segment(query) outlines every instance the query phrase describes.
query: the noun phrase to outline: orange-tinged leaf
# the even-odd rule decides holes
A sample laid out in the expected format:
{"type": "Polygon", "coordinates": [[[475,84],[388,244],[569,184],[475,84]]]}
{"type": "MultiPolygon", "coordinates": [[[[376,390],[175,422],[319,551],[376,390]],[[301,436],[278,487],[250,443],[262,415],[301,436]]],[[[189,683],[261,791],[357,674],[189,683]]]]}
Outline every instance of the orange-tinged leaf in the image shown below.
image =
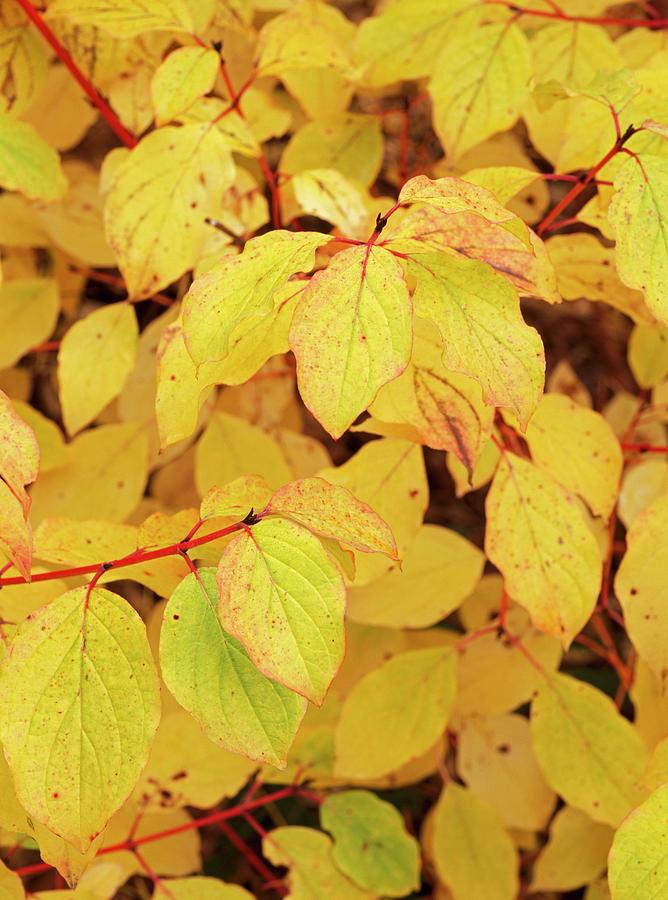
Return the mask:
{"type": "Polygon", "coordinates": [[[321,478],[314,477],[292,482],[279,489],[272,497],[266,510],[266,514],[274,514],[294,521],[320,536],[333,539],[361,551],[382,553],[394,559],[398,558],[396,543],[388,525],[371,507],[359,500],[345,487],[333,484],[321,478]]]}
{"type": "Polygon", "coordinates": [[[72,325],[65,334],[58,353],[58,372],[59,390],[65,426],[70,435],[75,434],[92,421],[112,399],[119,394],[134,365],[138,339],[137,319],[132,305],[121,302],[101,307],[72,325]]]}
{"type": "Polygon", "coordinates": [[[341,574],[319,542],[309,531],[291,521],[277,517],[262,520],[232,540],[226,548],[218,567],[219,615],[223,627],[243,644],[251,659],[262,673],[317,703],[321,703],[344,655],[343,617],[345,598],[345,588],[341,574]]]}
{"type": "Polygon", "coordinates": [[[391,254],[377,247],[354,247],[337,254],[327,269],[313,276],[297,307],[290,333],[290,346],[297,360],[297,374],[300,393],[305,404],[331,435],[337,439],[373,401],[382,386],[402,373],[409,361],[412,335],[412,305],[401,265],[391,254]]]}
{"type": "Polygon", "coordinates": [[[589,618],[596,602],[601,581],[601,555],[596,541],[573,497],[564,491],[552,477],[521,457],[506,451],[502,457],[486,501],[487,521],[485,547],[488,557],[505,576],[507,593],[528,610],[536,627],[558,638],[567,647],[589,618]]]}
{"type": "Polygon", "coordinates": [[[22,504],[9,487],[6,482],[0,479],[0,547],[8,556],[11,561],[26,580],[30,580],[30,574],[32,554],[32,533],[29,523],[25,521],[22,504]]]}
{"type": "Polygon", "coordinates": [[[12,492],[18,498],[27,514],[29,507],[29,501],[25,491],[25,486],[34,482],[37,477],[40,461],[40,449],[34,431],[16,411],[9,397],[0,389],[0,478],[6,482],[12,492]]]}

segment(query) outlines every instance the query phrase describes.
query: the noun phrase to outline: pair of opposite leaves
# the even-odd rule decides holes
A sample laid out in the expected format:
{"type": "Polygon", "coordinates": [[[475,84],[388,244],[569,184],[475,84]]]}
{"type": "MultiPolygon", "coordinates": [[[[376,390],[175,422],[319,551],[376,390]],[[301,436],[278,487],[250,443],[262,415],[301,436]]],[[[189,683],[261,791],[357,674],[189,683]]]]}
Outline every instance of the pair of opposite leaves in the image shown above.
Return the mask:
{"type": "MultiPolygon", "coordinates": [[[[187,576],[171,597],[165,612],[159,652],[164,679],[176,699],[199,720],[209,735],[234,752],[281,765],[306,709],[306,698],[320,704],[343,658],[345,585],[337,559],[346,564],[346,552],[338,543],[365,552],[382,552],[396,559],[396,545],[388,525],[346,489],[314,477],[286,485],[269,498],[256,524],[243,526],[226,547],[218,569],[219,608],[217,613],[214,569],[187,576]]],[[[1,709],[0,734],[19,800],[28,814],[84,853],[133,789],[146,760],[160,717],[160,687],[142,620],[125,600],[103,588],[72,590],[38,611],[19,628],[10,646],[0,682],[1,709]]],[[[210,507],[210,515],[230,515],[229,497],[219,497],[210,507]]]]}

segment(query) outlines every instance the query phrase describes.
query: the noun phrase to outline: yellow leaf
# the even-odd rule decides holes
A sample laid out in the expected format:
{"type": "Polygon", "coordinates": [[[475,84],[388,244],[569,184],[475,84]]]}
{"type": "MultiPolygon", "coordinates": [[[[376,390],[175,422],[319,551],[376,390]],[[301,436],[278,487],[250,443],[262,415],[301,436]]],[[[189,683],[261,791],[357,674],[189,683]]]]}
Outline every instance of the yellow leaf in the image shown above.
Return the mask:
{"type": "Polygon", "coordinates": [[[180,127],[166,126],[151,133],[120,161],[112,173],[104,211],[106,237],[117,258],[131,298],[146,297],[173,281],[195,264],[209,228],[204,219],[217,214],[217,198],[234,179],[234,164],[223,138],[215,128],[206,124],[193,124],[180,127]]]}
{"type": "Polygon", "coordinates": [[[290,346],[297,359],[297,373],[300,393],[306,406],[334,438],[340,437],[359,414],[372,403],[382,385],[401,374],[409,361],[412,332],[411,316],[412,306],[402,268],[390,253],[375,247],[355,247],[337,253],[327,269],[314,275],[303,294],[295,313],[290,334],[290,346]]]}
{"type": "Polygon", "coordinates": [[[409,260],[409,270],[417,277],[414,298],[416,314],[432,320],[440,331],[444,343],[443,360],[445,366],[475,379],[481,386],[485,404],[513,409],[524,428],[541,396],[544,380],[544,353],[540,337],[534,329],[526,325],[522,317],[516,292],[508,282],[483,263],[454,256],[431,252],[418,254],[409,260]]]}
{"type": "Polygon", "coordinates": [[[401,652],[367,674],[358,682],[345,700],[337,727],[335,775],[348,779],[363,779],[379,777],[393,771],[428,750],[446,727],[454,699],[456,684],[456,654],[450,648],[437,647],[401,652]]]}
{"type": "Polygon", "coordinates": [[[484,187],[456,178],[448,177],[432,180],[422,174],[409,180],[402,188],[398,198],[401,203],[422,203],[450,215],[459,213],[472,212],[492,223],[504,225],[507,229],[519,236],[525,234],[527,229],[515,214],[504,208],[491,191],[484,187]]]}
{"type": "Polygon", "coordinates": [[[515,900],[518,889],[518,861],[512,842],[495,813],[469,790],[451,781],[443,790],[433,812],[431,843],[432,855],[439,878],[450,890],[454,900],[515,900]]]}
{"type": "MultiPolygon", "coordinates": [[[[51,65],[48,70],[46,79],[42,84],[36,98],[22,118],[35,128],[37,132],[50,146],[61,152],[76,147],[98,118],[98,112],[64,65],[51,65]]],[[[70,160],[62,165],[72,189],[76,187],[76,180],[67,175],[67,169],[72,165],[82,165],[78,160],[70,160]]]]}
{"type": "Polygon", "coordinates": [[[649,315],[641,293],[628,288],[621,282],[614,265],[614,248],[603,246],[594,235],[579,233],[581,234],[558,235],[547,240],[546,247],[556,271],[559,291],[565,300],[587,299],[604,302],[622,311],[636,321],[648,321],[649,315]]]}
{"type": "Polygon", "coordinates": [[[540,178],[540,172],[518,166],[488,166],[488,167],[473,169],[468,171],[462,176],[464,180],[485,188],[493,193],[502,205],[506,205],[513,197],[535,181],[540,178]]]}
{"type": "Polygon", "coordinates": [[[130,793],[146,761],[160,715],[159,687],[143,623],[127,601],[103,589],[77,588],[61,596],[22,625],[13,640],[0,686],[3,698],[2,739],[18,795],[29,814],[84,852],[130,793]]]}
{"type": "MultiPolygon", "coordinates": [[[[202,870],[202,863],[199,832],[194,828],[182,828],[192,824],[192,816],[184,810],[176,809],[140,814],[141,809],[128,802],[112,819],[104,834],[104,850],[126,840],[131,836],[140,838],[150,834],[174,828],[177,832],[163,837],[159,840],[146,843],[141,849],[142,856],[154,872],[161,876],[185,876],[202,870]]],[[[131,851],[124,850],[105,854],[105,860],[123,867],[126,872],[126,878],[145,872],[131,851]]]]}
{"type": "Polygon", "coordinates": [[[505,576],[507,593],[528,610],[536,627],[560,639],[566,648],[588,620],[595,606],[601,580],[601,557],[597,543],[573,497],[566,493],[550,475],[541,471],[531,463],[506,451],[502,457],[486,501],[487,523],[485,546],[488,557],[505,576]]]}
{"type": "Polygon", "coordinates": [[[58,284],[54,279],[42,278],[21,278],[10,280],[5,280],[0,287],[0,367],[7,368],[15,364],[24,353],[50,336],[55,326],[59,310],[58,284]]]}
{"type": "Polygon", "coordinates": [[[491,428],[493,410],[483,404],[480,387],[474,380],[445,368],[442,362],[443,348],[440,336],[434,326],[425,320],[418,318],[415,322],[415,330],[411,360],[402,375],[382,387],[369,409],[372,418],[355,427],[366,432],[391,435],[392,424],[398,423],[405,437],[439,450],[450,450],[471,471],[474,467],[484,440],[491,428]]]}
{"type": "MultiPolygon", "coordinates": [[[[530,699],[540,683],[542,677],[518,648],[502,635],[491,633],[482,636],[459,649],[458,689],[454,709],[454,716],[465,718],[474,714],[499,714],[515,710],[530,699]]],[[[527,614],[520,607],[511,607],[507,616],[507,625],[510,632],[521,639],[523,645],[544,670],[550,671],[558,666],[561,658],[560,647],[556,640],[532,628],[529,623],[527,614]]],[[[488,617],[483,624],[489,624],[488,617]]]]}
{"type": "Polygon", "coordinates": [[[264,510],[272,496],[271,490],[262,476],[256,475],[238,477],[222,487],[213,486],[203,498],[200,507],[200,515],[203,520],[215,517],[230,517],[240,521],[247,516],[251,509],[258,512],[264,510]]]}
{"type": "Polygon", "coordinates": [[[664,494],[668,493],[668,460],[661,458],[654,458],[648,455],[634,465],[627,468],[624,474],[618,504],[618,516],[627,529],[631,526],[636,517],[658,498],[664,494]]]}
{"type": "Polygon", "coordinates": [[[355,180],[366,187],[370,187],[375,180],[381,167],[383,151],[383,139],[379,121],[373,117],[345,112],[307,122],[295,131],[281,155],[280,166],[282,172],[294,175],[309,170],[321,168],[335,170],[346,178],[355,180]]]}
{"type": "Polygon", "coordinates": [[[497,447],[492,440],[488,440],[482,447],[480,454],[472,470],[467,470],[458,457],[453,453],[446,453],[446,466],[455,483],[455,492],[458,499],[471,491],[475,491],[489,482],[493,476],[498,464],[499,452],[497,447]]]}
{"type": "Polygon", "coordinates": [[[567,490],[578,494],[587,503],[593,514],[608,519],[615,506],[623,463],[621,447],[611,427],[600,414],[579,406],[563,395],[549,394],[543,397],[527,428],[526,437],[534,464],[549,474],[567,490]]]}
{"type": "Polygon", "coordinates": [[[662,563],[668,531],[668,496],[663,495],[656,500],[635,519],[627,535],[627,551],[623,558],[615,580],[615,591],[621,603],[629,636],[640,657],[648,664],[664,688],[668,671],[668,650],[665,639],[665,630],[668,626],[665,599],[668,595],[668,581],[665,567],[662,563]]]}
{"type": "Polygon", "coordinates": [[[361,551],[382,553],[393,559],[397,558],[397,547],[389,526],[371,507],[359,500],[345,487],[333,484],[321,478],[306,478],[286,485],[277,491],[270,500],[265,512],[295,521],[321,537],[330,538],[361,551]]]}
{"type": "Polygon", "coordinates": [[[18,7],[13,8],[7,3],[3,8],[3,29],[0,37],[0,113],[10,113],[20,115],[29,107],[41,88],[47,73],[47,57],[44,46],[31,23],[18,7]]]}
{"type": "Polygon", "coordinates": [[[302,698],[262,675],[251,662],[241,644],[224,630],[216,613],[216,590],[214,569],[201,569],[199,583],[192,574],[186,577],[172,595],[165,610],[160,637],[160,666],[165,683],[175,698],[200,724],[208,738],[232,753],[281,766],[285,765],[286,755],[306,709],[306,703],[302,698]],[[201,635],[207,634],[207,640],[202,642],[201,635]]]}
{"type": "Polygon", "coordinates": [[[24,122],[19,122],[5,114],[0,114],[0,186],[8,190],[17,190],[29,198],[50,202],[61,199],[67,190],[67,181],[62,171],[58,155],[38,134],[32,126],[24,122]]]}
{"type": "Polygon", "coordinates": [[[449,157],[456,158],[497,132],[507,130],[515,124],[528,97],[528,84],[532,74],[529,47],[526,37],[517,24],[501,22],[472,27],[463,33],[461,29],[454,31],[441,47],[441,54],[436,60],[429,90],[434,106],[434,127],[449,157]]]}
{"type": "MultiPolygon", "coordinates": [[[[263,317],[270,316],[280,301],[287,299],[281,290],[295,272],[308,271],[313,267],[316,248],[328,242],[329,236],[309,232],[293,233],[279,230],[248,241],[241,255],[224,258],[216,267],[195,280],[184,301],[183,314],[183,328],[187,349],[194,363],[199,366],[205,363],[225,360],[233,349],[235,337],[248,328],[248,318],[258,324],[263,317]]],[[[292,284],[292,288],[295,292],[300,285],[292,284]]]]}
{"type": "Polygon", "coordinates": [[[36,529],[34,538],[35,554],[41,560],[65,566],[89,565],[93,563],[122,557],[134,551],[137,546],[137,531],[135,526],[100,520],[81,521],[62,517],[44,519],[36,529]]]}
{"type": "Polygon", "coordinates": [[[482,572],[484,557],[475,546],[455,532],[436,525],[424,525],[404,556],[401,567],[395,566],[378,580],[361,587],[352,587],[349,594],[347,615],[354,621],[365,624],[397,628],[420,628],[432,625],[449,615],[474,588],[482,572]]]}
{"type": "Polygon", "coordinates": [[[150,87],[153,69],[145,64],[143,60],[137,60],[131,71],[125,71],[110,84],[108,91],[110,104],[123,124],[134,134],[141,134],[151,125],[154,115],[154,108],[152,103],[150,87]]]}
{"type": "Polygon", "coordinates": [[[196,448],[195,478],[198,491],[202,497],[214,486],[226,484],[243,475],[251,474],[262,476],[273,489],[291,481],[291,474],[278,444],[268,433],[240,418],[218,411],[212,415],[205,431],[196,448]]]}
{"type": "Polygon", "coordinates": [[[437,56],[453,25],[454,18],[467,7],[473,5],[471,0],[414,0],[409,4],[396,0],[383,4],[380,14],[365,18],[358,29],[355,46],[356,62],[363,67],[363,83],[371,87],[378,87],[405,79],[419,78],[430,74],[434,67],[437,56]]]}
{"type": "Polygon", "coordinates": [[[613,830],[607,825],[593,821],[578,809],[566,805],[556,815],[551,823],[549,840],[534,863],[531,891],[571,891],[591,882],[606,870],[608,852],[613,838],[613,830]]]}
{"type": "Polygon", "coordinates": [[[458,734],[458,768],[466,785],[497,814],[506,827],[531,830],[542,830],[550,816],[556,801],[554,793],[548,786],[539,768],[532,748],[529,722],[518,714],[501,716],[473,717],[465,719],[458,734]]]}
{"type": "Polygon", "coordinates": [[[369,219],[369,214],[366,208],[363,195],[360,189],[345,176],[335,169],[314,168],[300,172],[292,177],[291,182],[297,201],[303,212],[315,216],[333,224],[343,233],[352,236],[360,236],[369,219]]]}
{"type": "Polygon", "coordinates": [[[0,862],[0,896],[1,900],[23,900],[26,896],[21,879],[18,875],[11,871],[4,863],[0,862]]]}
{"type": "Polygon", "coordinates": [[[119,38],[131,38],[146,32],[155,31],[173,31],[193,33],[194,25],[190,11],[185,0],[86,0],[82,3],[77,0],[55,0],[49,5],[49,18],[66,18],[78,25],[93,25],[102,29],[119,38]]]}
{"type": "Polygon", "coordinates": [[[668,327],[655,324],[638,323],[630,334],[627,353],[629,366],[638,385],[642,388],[650,388],[655,386],[668,375],[668,327]]]}
{"type": "Polygon", "coordinates": [[[144,427],[133,424],[115,424],[101,426],[83,433],[66,445],[66,465],[42,474],[31,491],[32,501],[31,517],[36,524],[44,517],[66,516],[75,519],[94,519],[103,509],[106,521],[122,522],[133,512],[143,495],[148,473],[148,442],[144,427]]]}
{"type": "Polygon", "coordinates": [[[343,617],[345,600],[345,588],[341,574],[319,542],[310,532],[286,519],[268,518],[257,523],[227,544],[218,569],[219,616],[223,626],[243,644],[252,660],[262,673],[317,703],[321,703],[344,655],[343,617]]]}
{"type": "Polygon", "coordinates": [[[547,781],[568,803],[581,809],[597,822],[603,822],[616,827],[628,813],[643,797],[641,778],[646,763],[647,753],[640,737],[631,724],[619,714],[610,698],[591,685],[559,673],[547,675],[540,685],[532,704],[531,725],[535,752],[547,781]]]}
{"type": "Polygon", "coordinates": [[[253,896],[243,888],[235,884],[227,884],[217,878],[200,876],[180,879],[170,879],[164,882],[162,892],[156,888],[154,897],[167,892],[176,900],[253,900],[253,896]]]}
{"type": "Polygon", "coordinates": [[[624,821],[615,835],[608,861],[608,878],[612,900],[651,900],[662,896],[668,876],[668,861],[665,850],[668,835],[666,825],[668,818],[668,785],[662,785],[624,821]]]}
{"type": "Polygon", "coordinates": [[[349,39],[354,33],[352,23],[348,22],[342,12],[334,7],[315,1],[299,4],[268,21],[261,30],[258,45],[258,69],[262,76],[283,74],[296,69],[332,69],[346,74],[350,69],[349,39]]]}
{"type": "Polygon", "coordinates": [[[155,72],[151,81],[151,94],[156,116],[156,125],[162,125],[174,119],[188,108],[200,97],[212,90],[214,86],[220,63],[219,55],[213,50],[197,46],[179,47],[168,55],[155,72]]]}
{"type": "Polygon", "coordinates": [[[65,426],[70,435],[75,434],[92,421],[121,390],[126,379],[134,365],[138,338],[137,320],[133,307],[126,302],[108,304],[99,308],[70,327],[63,338],[58,355],[58,371],[59,391],[65,426]]]}
{"type": "MultiPolygon", "coordinates": [[[[319,475],[334,484],[344,486],[357,498],[371,507],[389,526],[395,538],[399,557],[402,558],[420,528],[428,501],[428,487],[421,448],[403,440],[384,439],[366,444],[351,458],[341,466],[320,471],[319,475]]],[[[356,585],[366,584],[386,572],[392,564],[383,556],[358,556],[356,585]]]]}
{"type": "Polygon", "coordinates": [[[147,764],[135,789],[134,796],[145,809],[154,811],[190,806],[206,809],[216,806],[226,797],[234,797],[258,766],[247,758],[228,751],[212,743],[192,716],[185,712],[176,712],[162,717],[147,764]]]}
{"type": "Polygon", "coordinates": [[[648,154],[640,154],[638,158],[629,159],[620,169],[615,179],[615,190],[608,213],[609,219],[615,230],[616,243],[615,256],[620,277],[627,286],[644,292],[647,305],[652,313],[662,322],[668,324],[668,305],[666,301],[666,286],[668,282],[668,244],[665,238],[666,219],[668,215],[668,159],[648,154]]]}
{"type": "Polygon", "coordinates": [[[662,682],[641,659],[638,659],[635,669],[634,678],[630,693],[634,708],[634,725],[644,741],[648,749],[652,750],[668,733],[668,704],[666,704],[664,686],[662,682]]]}

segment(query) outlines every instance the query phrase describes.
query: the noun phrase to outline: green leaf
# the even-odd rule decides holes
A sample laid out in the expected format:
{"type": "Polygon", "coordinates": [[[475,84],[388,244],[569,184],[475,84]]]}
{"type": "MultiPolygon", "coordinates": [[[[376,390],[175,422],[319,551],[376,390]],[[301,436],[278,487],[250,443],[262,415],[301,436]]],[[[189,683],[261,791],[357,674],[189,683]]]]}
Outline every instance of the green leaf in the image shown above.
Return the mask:
{"type": "Polygon", "coordinates": [[[545,363],[542,342],[538,333],[523,322],[516,290],[486,264],[448,254],[431,252],[417,255],[409,261],[409,269],[416,279],[414,299],[416,315],[433,320],[444,341],[443,363],[448,368],[474,378],[482,388],[484,401],[491,406],[506,407],[514,410],[524,428],[538,402],[543,390],[545,363]]]}
{"type": "Polygon", "coordinates": [[[160,664],[165,684],[178,702],[197,719],[209,738],[229,750],[257,760],[279,766],[285,766],[287,753],[306,709],[306,703],[301,697],[264,677],[253,665],[241,644],[223,629],[216,613],[217,595],[214,568],[200,569],[201,585],[193,574],[188,575],[173,593],[165,609],[160,639],[160,664]]]}
{"type": "Polygon", "coordinates": [[[335,775],[345,779],[363,779],[380,777],[394,771],[427,751],[435,743],[446,727],[454,700],[456,685],[456,653],[449,648],[431,647],[397,654],[359,680],[344,702],[336,733],[336,754],[335,775]]]}
{"type": "Polygon", "coordinates": [[[241,641],[253,661],[264,674],[316,703],[321,703],[344,655],[343,619],[345,599],[345,587],[337,566],[329,557],[317,538],[304,528],[286,519],[270,518],[262,520],[233,539],[226,548],[218,567],[219,615],[224,628],[241,641]]]}
{"type": "Polygon", "coordinates": [[[340,437],[360,413],[372,403],[381,387],[402,373],[409,361],[412,337],[412,304],[401,265],[390,253],[377,247],[352,247],[337,254],[327,269],[313,276],[297,307],[290,334],[290,346],[297,360],[297,374],[300,393],[305,404],[327,431],[335,438],[340,437]]]}
{"type": "Polygon", "coordinates": [[[389,897],[403,897],[420,887],[420,859],[419,844],[407,831],[401,815],[393,805],[383,801],[367,790],[338,792],[327,797],[320,808],[321,826],[334,836],[333,858],[338,867],[359,886],[389,897]]]}
{"type": "Polygon", "coordinates": [[[613,900],[660,900],[665,894],[665,887],[668,880],[668,857],[666,850],[668,839],[668,783],[660,787],[622,823],[614,838],[608,861],[608,880],[613,900]]]}
{"type": "Polygon", "coordinates": [[[668,323],[668,158],[642,153],[637,159],[628,159],[615,178],[615,191],[608,212],[609,219],[615,230],[616,243],[615,252],[619,275],[626,285],[643,291],[648,307],[661,322],[668,323]]]}
{"type": "Polygon", "coordinates": [[[183,312],[183,329],[187,349],[196,365],[225,359],[232,351],[235,337],[241,329],[248,330],[248,319],[259,322],[263,318],[271,315],[278,300],[283,301],[286,297],[276,294],[294,273],[310,271],[314,265],[315,251],[331,239],[326,235],[307,232],[295,233],[280,230],[249,240],[240,256],[227,256],[214,268],[197,278],[184,299],[183,312]]]}
{"type": "Polygon", "coordinates": [[[159,685],[142,621],[127,601],[104,589],[94,588],[87,600],[85,587],[73,589],[37,612],[21,626],[13,640],[0,685],[1,708],[0,733],[20,801],[31,816],[84,852],[131,792],[148,757],[148,751],[160,717],[159,685]]]}
{"type": "Polygon", "coordinates": [[[28,123],[20,122],[8,115],[0,114],[0,186],[8,190],[18,190],[30,199],[49,201],[59,200],[65,195],[67,188],[67,181],[62,171],[58,154],[28,123]]]}
{"type": "Polygon", "coordinates": [[[591,685],[556,672],[546,677],[539,687],[532,705],[531,724],[535,752],[547,781],[568,803],[584,811],[595,821],[617,826],[627,814],[644,797],[641,781],[647,758],[647,751],[638,733],[630,723],[620,715],[610,698],[591,685]]]}

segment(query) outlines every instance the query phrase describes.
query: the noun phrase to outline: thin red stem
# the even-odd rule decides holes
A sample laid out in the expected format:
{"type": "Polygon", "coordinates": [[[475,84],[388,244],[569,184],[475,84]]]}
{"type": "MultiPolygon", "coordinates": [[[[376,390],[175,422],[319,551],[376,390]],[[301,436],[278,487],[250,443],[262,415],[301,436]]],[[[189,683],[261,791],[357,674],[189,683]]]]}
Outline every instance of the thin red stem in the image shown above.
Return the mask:
{"type": "Polygon", "coordinates": [[[654,445],[646,443],[621,442],[621,446],[624,451],[633,452],[668,454],[668,445],[654,445]]]}
{"type": "Polygon", "coordinates": [[[118,117],[92,84],[81,71],[68,52],[45,22],[40,13],[28,0],[16,0],[26,14],[43,36],[83,90],[100,112],[102,116],[125,146],[131,149],[137,144],[137,140],[123,125],[118,117]]]}
{"type": "MultiPolygon", "coordinates": [[[[218,824],[220,828],[230,842],[244,857],[252,868],[263,878],[265,882],[273,882],[277,879],[275,874],[254,851],[236,832],[227,822],[224,821],[218,824]]],[[[285,894],[284,889],[280,893],[285,894]]]]}

